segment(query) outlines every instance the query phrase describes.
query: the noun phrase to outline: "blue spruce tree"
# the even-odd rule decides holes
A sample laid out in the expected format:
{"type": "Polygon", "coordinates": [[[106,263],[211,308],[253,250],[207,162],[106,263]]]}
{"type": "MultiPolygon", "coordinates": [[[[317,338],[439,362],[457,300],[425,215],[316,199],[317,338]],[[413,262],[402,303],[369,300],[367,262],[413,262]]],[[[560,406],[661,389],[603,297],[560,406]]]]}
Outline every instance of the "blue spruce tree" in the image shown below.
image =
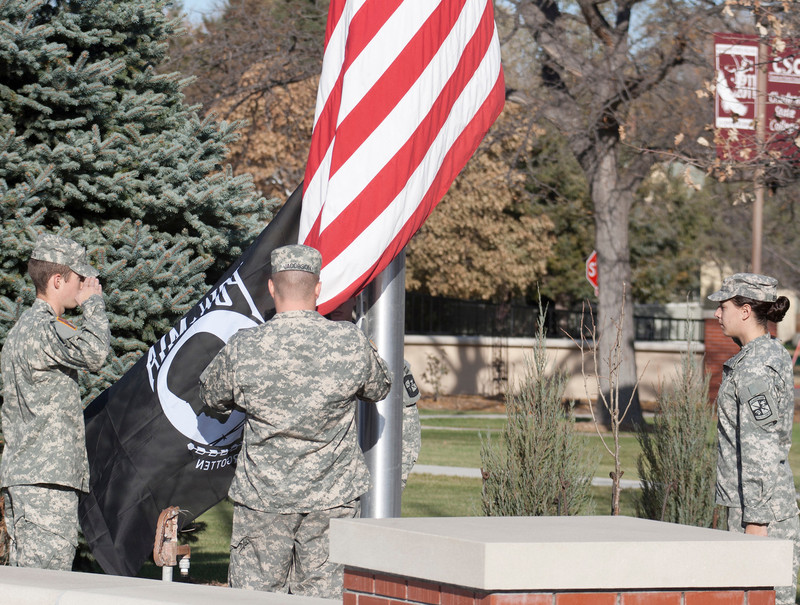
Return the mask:
{"type": "Polygon", "coordinates": [[[165,15],[166,1],[154,0],[0,0],[0,299],[0,342],[35,294],[25,269],[38,233],[47,229],[85,244],[92,263],[99,268],[111,324],[113,350],[101,381],[83,390],[88,401],[121,376],[157,337],[169,329],[214,282],[263,228],[275,205],[259,196],[249,175],[234,176],[224,164],[229,144],[235,140],[238,124],[198,117],[197,107],[185,105],[181,91],[190,81],[177,73],[159,74],[155,69],[165,58],[168,39],[179,31],[179,22],[165,15]]]}

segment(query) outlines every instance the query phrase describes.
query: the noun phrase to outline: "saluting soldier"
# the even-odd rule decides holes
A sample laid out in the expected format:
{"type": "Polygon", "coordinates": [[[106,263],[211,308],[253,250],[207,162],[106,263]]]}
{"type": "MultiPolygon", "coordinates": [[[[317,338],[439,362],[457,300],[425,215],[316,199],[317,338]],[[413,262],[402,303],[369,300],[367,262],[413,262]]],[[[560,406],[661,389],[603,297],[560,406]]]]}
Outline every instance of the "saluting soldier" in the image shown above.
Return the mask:
{"type": "Polygon", "coordinates": [[[98,371],[105,361],[110,345],[109,326],[97,270],[88,264],[84,248],[75,241],[51,234],[39,235],[27,269],[36,289],[36,299],[9,332],[2,350],[2,370],[3,384],[2,423],[5,446],[0,467],[0,481],[10,542],[9,565],[64,570],[71,570],[78,542],[78,493],[88,491],[89,470],[85,444],[84,421],[78,383],[78,370],[98,371]],[[75,325],[62,316],[65,311],[79,306],[83,312],[81,326],[75,325]]]}
{"type": "Polygon", "coordinates": [[[739,273],[726,278],[720,290],[707,297],[720,304],[715,313],[725,336],[732,337],[742,349],[723,365],[723,379],[718,395],[718,450],[716,502],[728,508],[728,530],[737,532],[788,539],[794,542],[793,584],[776,588],[776,604],[795,604],[797,573],[800,560],[800,522],[792,471],[788,463],[794,410],[794,387],[791,357],[781,343],[769,335],[767,321],[781,322],[789,307],[788,298],[777,295],[777,280],[769,276],[746,273],[739,273]]]}
{"type": "Polygon", "coordinates": [[[385,398],[391,385],[390,371],[365,336],[353,323],[327,320],[315,310],[320,287],[321,254],[312,247],[292,244],[272,251],[269,286],[277,314],[263,325],[236,332],[200,376],[202,402],[213,412],[228,412],[236,406],[246,413],[243,442],[229,496],[235,502],[228,581],[232,587],[334,598],[342,597],[342,566],[328,560],[328,541],[330,518],[355,518],[359,512],[359,497],[369,489],[369,473],[357,440],[355,417],[357,399],[372,402],[385,398]]]}

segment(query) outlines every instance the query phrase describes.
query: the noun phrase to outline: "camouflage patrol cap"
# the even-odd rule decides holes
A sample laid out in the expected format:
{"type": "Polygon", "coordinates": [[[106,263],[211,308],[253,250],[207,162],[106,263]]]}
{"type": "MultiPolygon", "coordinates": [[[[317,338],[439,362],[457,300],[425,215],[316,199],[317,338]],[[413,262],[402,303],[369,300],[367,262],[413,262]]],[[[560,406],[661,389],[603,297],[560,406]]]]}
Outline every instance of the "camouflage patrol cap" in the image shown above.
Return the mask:
{"type": "Polygon", "coordinates": [[[738,273],[724,279],[721,288],[707,297],[713,301],[723,301],[728,300],[736,296],[740,296],[751,299],[755,301],[774,302],[777,298],[777,280],[769,276],[750,273],[738,273]]]}
{"type": "Polygon", "coordinates": [[[271,254],[271,269],[273,274],[284,271],[303,271],[319,276],[321,265],[321,254],[315,248],[304,245],[287,245],[273,250],[271,254]]]}
{"type": "Polygon", "coordinates": [[[87,260],[85,248],[73,240],[52,234],[45,233],[38,236],[36,245],[31,255],[32,259],[45,261],[66,266],[82,277],[98,277],[98,271],[89,264],[87,260]]]}

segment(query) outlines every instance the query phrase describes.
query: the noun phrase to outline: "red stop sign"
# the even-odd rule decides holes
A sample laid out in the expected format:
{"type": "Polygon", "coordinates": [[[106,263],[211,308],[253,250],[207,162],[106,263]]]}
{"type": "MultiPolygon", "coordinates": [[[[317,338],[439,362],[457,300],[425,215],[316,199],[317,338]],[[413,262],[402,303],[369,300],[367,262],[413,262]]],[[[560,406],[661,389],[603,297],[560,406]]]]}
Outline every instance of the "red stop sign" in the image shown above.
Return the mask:
{"type": "Polygon", "coordinates": [[[587,257],[586,264],[586,277],[588,281],[592,284],[596,292],[598,287],[598,278],[597,257],[597,253],[594,249],[588,258],[587,257]]]}

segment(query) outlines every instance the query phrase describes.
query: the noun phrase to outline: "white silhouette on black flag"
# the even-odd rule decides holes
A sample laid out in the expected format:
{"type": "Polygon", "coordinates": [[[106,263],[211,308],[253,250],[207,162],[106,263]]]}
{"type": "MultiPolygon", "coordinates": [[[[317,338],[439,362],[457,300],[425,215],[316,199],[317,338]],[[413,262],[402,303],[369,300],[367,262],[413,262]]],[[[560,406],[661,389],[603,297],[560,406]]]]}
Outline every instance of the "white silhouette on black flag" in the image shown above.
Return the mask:
{"type": "Polygon", "coordinates": [[[85,410],[87,450],[90,468],[90,492],[81,498],[79,511],[81,527],[94,556],[107,574],[136,575],[152,549],[159,513],[168,506],[178,506],[184,513],[181,517],[182,527],[227,496],[241,442],[244,413],[235,410],[224,422],[201,413],[198,377],[235,331],[262,323],[274,313],[274,305],[266,287],[272,249],[296,242],[302,195],[299,186],[267,227],[213,288],[116,383],[97,397],[85,410]]]}

